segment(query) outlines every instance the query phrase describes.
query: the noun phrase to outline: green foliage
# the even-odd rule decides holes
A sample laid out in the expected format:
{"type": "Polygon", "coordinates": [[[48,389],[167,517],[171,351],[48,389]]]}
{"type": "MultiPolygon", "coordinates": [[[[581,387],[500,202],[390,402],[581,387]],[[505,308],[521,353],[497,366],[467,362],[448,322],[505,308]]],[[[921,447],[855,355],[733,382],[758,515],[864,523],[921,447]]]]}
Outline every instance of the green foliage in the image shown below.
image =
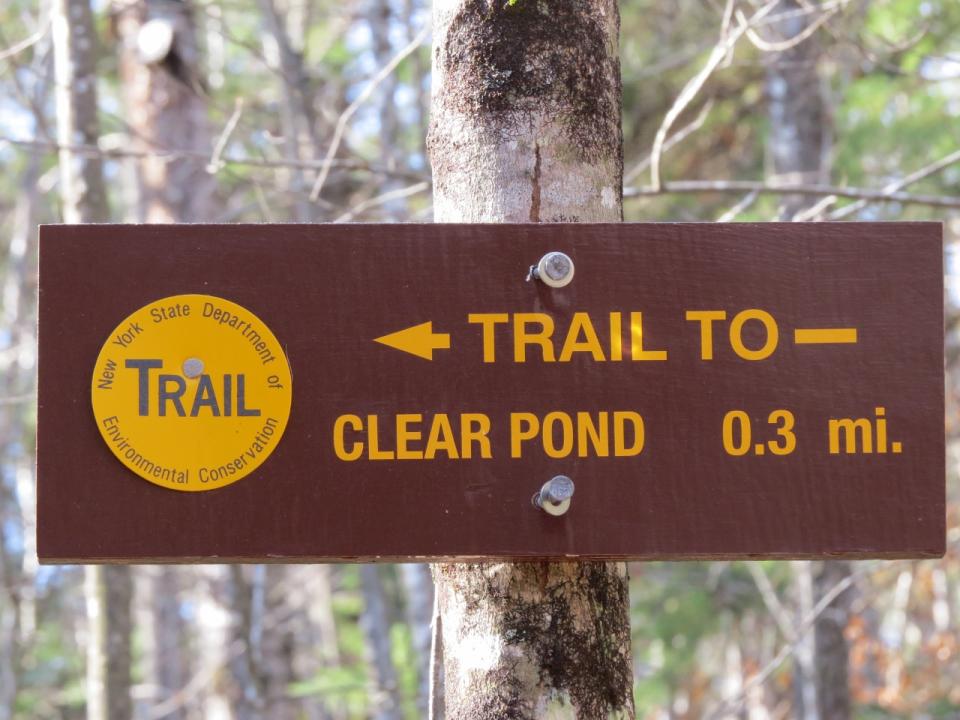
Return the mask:
{"type": "MultiPolygon", "coordinates": [[[[215,172],[218,205],[213,220],[229,222],[288,221],[306,192],[291,182],[298,168],[308,189],[342,114],[379,70],[373,46],[376,17],[364,7],[325,0],[273,5],[305,11],[287,27],[303,60],[305,96],[313,125],[300,131],[300,157],[288,158],[284,121],[287,99],[275,51],[265,39],[264,4],[246,0],[196,0],[195,13],[211,81],[208,102],[212,137],[220,135],[240,98],[244,109],[223,153],[230,162],[215,172]]],[[[876,189],[896,180],[960,148],[960,3],[955,0],[879,0],[851,3],[815,34],[832,138],[831,184],[876,189]]],[[[726,674],[725,644],[737,643],[744,678],[756,673],[786,643],[743,563],[639,563],[632,567],[631,596],[632,633],[637,671],[635,694],[640,717],[670,716],[675,698],[715,703],[721,692],[710,681],[726,674]]],[[[862,576],[859,625],[849,628],[864,661],[851,672],[872,690],[854,698],[859,720],[957,717],[960,676],[956,603],[960,569],[954,551],[944,561],[891,566],[862,576]],[[954,604],[948,630],[934,628],[931,568],[943,571],[954,604]],[[877,700],[885,666],[902,662],[903,683],[895,703],[877,700]],[[897,612],[903,616],[903,636],[921,639],[890,647],[878,628],[897,612]],[[907,569],[917,577],[904,607],[893,602],[898,576],[907,569]],[[940,646],[930,640],[938,631],[946,638],[940,646]]],[[[347,209],[369,203],[354,219],[372,222],[430,219],[429,192],[391,203],[367,202],[430,177],[424,150],[429,94],[430,48],[424,46],[397,66],[392,97],[375,90],[349,122],[321,201],[310,205],[316,221],[332,221],[347,209]],[[395,134],[385,134],[383,116],[394,112],[395,134]]],[[[627,173],[644,163],[662,121],[683,87],[703,66],[720,35],[722,2],[621,0],[624,152],[627,173]]],[[[671,135],[692,124],[709,104],[701,124],[662,156],[664,180],[765,180],[770,171],[767,79],[774,59],[743,39],[672,126],[671,135]]],[[[52,87],[42,88],[51,67],[46,39],[0,63],[0,225],[5,247],[14,227],[29,165],[39,165],[36,222],[59,221],[52,87]]],[[[81,572],[59,569],[40,574],[31,586],[37,595],[37,628],[20,649],[16,720],[83,717],[85,695],[81,572]]],[[[364,605],[357,567],[336,567],[332,602],[339,666],[325,665],[288,685],[293,698],[321,699],[333,718],[366,718],[374,712],[368,643],[359,625],[364,605]]],[[[135,216],[131,188],[136,158],[126,154],[134,140],[123,99],[114,23],[104,2],[98,2],[100,116],[109,153],[104,159],[116,220],[135,216]]],[[[627,220],[716,220],[744,196],[712,191],[627,199],[627,220]]],[[[389,633],[403,716],[415,719],[418,682],[411,630],[401,618],[403,590],[389,571],[383,574],[391,608],[389,633]]],[[[6,474],[34,447],[35,415],[31,404],[1,406],[10,438],[2,448],[6,474]]],[[[0,52],[32,34],[41,20],[35,0],[6,0],[0,6],[0,52]]],[[[426,0],[390,3],[389,52],[396,52],[414,36],[431,11],[426,0]]],[[[956,223],[956,211],[873,202],[852,219],[942,219],[956,223]]],[[[766,562],[760,565],[791,618],[796,614],[794,567],[787,562],[766,562]]],[[[792,707],[791,664],[787,660],[763,683],[764,704],[770,709],[792,707]]],[[[907,187],[916,193],[960,196],[960,164],[907,187]]],[[[776,217],[782,197],[771,193],[752,199],[735,219],[764,222],[776,217]]],[[[4,546],[4,574],[18,599],[23,543],[19,537],[4,546]]],[[[10,537],[24,527],[14,488],[4,488],[3,521],[10,537]]],[[[136,634],[137,679],[142,681],[144,646],[136,634]]],[[[630,187],[650,184],[648,166],[629,181],[630,187]]],[[[3,628],[12,622],[6,595],[0,602],[3,628]]],[[[505,0],[506,6],[523,13],[522,0],[505,0]]],[[[0,252],[0,271],[9,270],[6,250],[0,252]]],[[[23,324],[32,333],[36,322],[30,315],[23,324]]],[[[32,292],[35,276],[20,279],[32,292]]]]}
{"type": "Polygon", "coordinates": [[[58,718],[82,710],[85,704],[85,657],[81,649],[72,644],[68,628],[57,622],[66,609],[60,605],[59,598],[54,602],[41,606],[38,626],[30,644],[21,659],[22,687],[16,698],[16,717],[25,720],[39,720],[45,718],[58,718]]]}
{"type": "Polygon", "coordinates": [[[288,692],[294,697],[302,698],[312,696],[319,696],[334,706],[341,708],[351,717],[365,717],[369,706],[369,687],[364,667],[359,664],[324,668],[311,679],[293,683],[288,686],[288,692]]]}
{"type": "Polygon", "coordinates": [[[416,667],[417,660],[414,649],[411,628],[405,623],[396,623],[391,626],[390,633],[393,666],[397,669],[398,681],[398,692],[404,717],[414,720],[419,716],[416,701],[418,690],[418,679],[416,667]]]}
{"type": "Polygon", "coordinates": [[[693,563],[675,564],[646,564],[631,582],[631,615],[634,652],[640,663],[641,671],[636,681],[635,690],[638,708],[655,707],[670,697],[695,666],[699,642],[716,630],[720,621],[714,599],[707,586],[708,568],[705,564],[693,563]]]}

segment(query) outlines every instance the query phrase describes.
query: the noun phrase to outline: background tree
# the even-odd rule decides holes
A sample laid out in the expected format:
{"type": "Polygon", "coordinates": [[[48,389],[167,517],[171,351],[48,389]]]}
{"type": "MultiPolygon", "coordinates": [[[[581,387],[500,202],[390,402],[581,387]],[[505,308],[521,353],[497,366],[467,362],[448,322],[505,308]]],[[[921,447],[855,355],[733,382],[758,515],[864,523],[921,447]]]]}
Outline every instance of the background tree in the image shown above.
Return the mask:
{"type": "MultiPolygon", "coordinates": [[[[127,195],[133,222],[194,222],[216,216],[215,180],[206,170],[203,157],[212,142],[194,18],[189,4],[167,0],[114,1],[110,18],[119,51],[117,58],[122,102],[131,145],[139,155],[128,158],[124,170],[133,181],[127,195]],[[163,149],[175,146],[197,152],[197,156],[162,158],[163,149]]],[[[143,676],[151,689],[148,698],[170,720],[183,720],[190,701],[182,693],[192,669],[187,650],[188,638],[181,615],[181,597],[191,571],[173,566],[145,567],[140,574],[142,604],[149,609],[142,617],[143,676]]],[[[218,635],[220,645],[227,639],[218,635]]]]}
{"type": "MultiPolygon", "coordinates": [[[[807,36],[816,19],[803,12],[803,5],[793,0],[783,0],[774,10],[784,18],[772,24],[760,47],[766,51],[766,93],[770,130],[767,140],[769,180],[772,185],[822,185],[829,183],[833,128],[826,97],[826,87],[821,75],[821,39],[814,34],[807,36]]],[[[817,618],[813,632],[800,640],[794,654],[795,672],[794,683],[799,717],[844,720],[850,717],[847,644],[843,634],[846,627],[850,594],[848,590],[836,598],[817,618]]],[[[817,600],[851,573],[851,563],[838,560],[819,563],[815,579],[811,561],[800,561],[794,564],[795,585],[800,619],[811,612],[817,600]]],[[[780,220],[801,220],[815,217],[818,211],[817,199],[800,194],[783,196],[778,212],[780,220]]]]}
{"type": "MultiPolygon", "coordinates": [[[[765,221],[780,217],[789,200],[805,219],[944,220],[947,245],[949,501],[947,556],[941,560],[833,564],[834,577],[812,565],[814,619],[800,609],[793,566],[786,563],[636,563],[629,566],[635,702],[640,717],[797,717],[802,713],[793,692],[795,641],[826,635],[810,628],[831,621],[848,646],[848,684],[852,718],[951,718],[960,709],[960,576],[957,453],[958,284],[954,251],[960,205],[960,149],[955,128],[960,105],[960,5],[950,0],[716,0],[620,0],[620,44],[625,170],[624,217],[629,220],[765,221]],[[803,111],[812,96],[791,77],[814,52],[829,152],[816,173],[802,178],[775,173],[771,145],[786,127],[770,115],[770,73],[780,72],[803,111]],[[789,28],[802,20],[802,43],[778,50],[789,28]]],[[[430,221],[435,210],[424,141],[431,76],[427,0],[195,0],[162,4],[167,18],[190,17],[196,43],[189,63],[200,90],[183,96],[202,109],[183,120],[195,128],[145,143],[129,103],[128,41],[113,3],[92,3],[93,39],[99,133],[57,136],[51,0],[7,0],[0,9],[0,378],[0,717],[35,720],[85,715],[86,620],[82,567],[37,567],[33,544],[36,224],[64,219],[59,152],[73,158],[71,167],[100,163],[113,221],[142,218],[136,168],[151,165],[175,178],[184,164],[216,221],[430,221]],[[322,175],[316,203],[309,197],[322,175]]],[[[150,660],[151,600],[131,623],[134,717],[232,718],[268,716],[262,701],[307,718],[366,718],[381,710],[371,643],[359,620],[369,611],[358,566],[212,568],[183,571],[170,616],[182,625],[180,686],[158,701],[150,660]]],[[[408,567],[379,566],[384,612],[377,633],[387,634],[396,683],[389,696],[404,718],[422,717],[425,609],[430,607],[428,582],[407,583],[408,567]]],[[[537,131],[521,128],[522,150],[491,177],[515,177],[516,218],[531,219],[537,131]]],[[[541,142],[540,219],[551,217],[547,154],[541,142]]],[[[506,50],[491,66],[511,62],[506,50]]]]}
{"type": "MultiPolygon", "coordinates": [[[[75,144],[96,146],[100,135],[94,61],[97,43],[90,6],[85,2],[55,0],[51,13],[56,85],[56,114],[59,151],[60,185],[64,220],[69,223],[106,222],[110,216],[102,165],[99,158],[76,153],[71,146],[75,144]]],[[[85,589],[87,613],[87,720],[130,717],[131,713],[130,683],[132,582],[129,567],[119,566],[87,566],[85,589]]]]}

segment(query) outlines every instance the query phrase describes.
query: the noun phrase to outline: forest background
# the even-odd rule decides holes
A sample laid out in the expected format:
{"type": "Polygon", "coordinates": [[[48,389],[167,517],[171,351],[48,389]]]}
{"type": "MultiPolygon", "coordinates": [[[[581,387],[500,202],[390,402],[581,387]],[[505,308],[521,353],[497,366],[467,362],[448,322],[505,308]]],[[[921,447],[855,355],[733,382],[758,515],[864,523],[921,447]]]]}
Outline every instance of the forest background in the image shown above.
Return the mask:
{"type": "MultiPolygon", "coordinates": [[[[88,717],[87,667],[102,583],[131,587],[133,613],[110,630],[132,643],[131,692],[134,718],[409,718],[426,716],[432,596],[429,569],[421,565],[249,566],[137,566],[100,577],[75,566],[38,567],[35,547],[36,225],[62,221],[59,151],[101,166],[107,178],[109,217],[114,222],[427,222],[432,219],[430,171],[425,151],[430,93],[430,6],[420,0],[76,0],[97,50],[94,72],[100,133],[95,139],[58,136],[54,45],[58,36],[47,1],[5,0],[0,9],[0,440],[0,719],[88,717]]],[[[630,565],[635,691],[638,718],[816,718],[815,694],[844,693],[854,718],[960,717],[960,522],[957,475],[960,254],[960,4],[954,0],[782,0],[760,21],[744,24],[762,3],[711,0],[621,0],[625,219],[629,221],[943,220],[947,274],[948,553],[929,561],[641,563],[630,565]],[[839,657],[848,677],[818,677],[817,668],[834,667],[839,657]]]]}

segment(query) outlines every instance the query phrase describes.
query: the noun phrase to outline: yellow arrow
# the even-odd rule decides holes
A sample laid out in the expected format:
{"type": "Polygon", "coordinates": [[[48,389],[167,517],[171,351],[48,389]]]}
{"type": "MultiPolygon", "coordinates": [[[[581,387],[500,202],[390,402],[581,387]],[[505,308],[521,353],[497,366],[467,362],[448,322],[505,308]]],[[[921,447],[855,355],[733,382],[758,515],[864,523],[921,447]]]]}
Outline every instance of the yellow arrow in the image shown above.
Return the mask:
{"type": "Polygon", "coordinates": [[[434,349],[449,349],[451,345],[450,335],[446,333],[433,333],[432,320],[424,323],[406,328],[390,334],[373,339],[374,341],[428,360],[432,360],[434,349]]]}

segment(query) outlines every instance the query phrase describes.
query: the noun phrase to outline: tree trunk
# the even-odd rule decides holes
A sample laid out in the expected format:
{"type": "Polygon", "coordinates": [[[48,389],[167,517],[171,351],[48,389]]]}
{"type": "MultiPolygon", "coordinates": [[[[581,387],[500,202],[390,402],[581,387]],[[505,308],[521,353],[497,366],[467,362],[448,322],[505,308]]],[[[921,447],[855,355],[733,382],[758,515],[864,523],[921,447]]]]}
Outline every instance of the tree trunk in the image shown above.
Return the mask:
{"type": "Polygon", "coordinates": [[[440,222],[614,222],[622,220],[622,133],[620,125],[621,91],[618,51],[619,13],[615,0],[554,0],[548,3],[541,0],[435,0],[432,107],[428,146],[433,171],[435,219],[440,222]]]}
{"type": "MultiPolygon", "coordinates": [[[[807,631],[798,638],[793,658],[793,670],[794,716],[801,720],[818,720],[815,654],[815,637],[814,632],[807,631]]],[[[800,627],[812,611],[815,603],[811,561],[805,560],[793,563],[793,587],[797,599],[796,616],[796,627],[800,627]]]]}
{"type": "MultiPolygon", "coordinates": [[[[107,222],[109,215],[102,165],[98,157],[73,152],[71,148],[78,145],[97,145],[99,137],[97,110],[95,59],[97,46],[91,9],[88,0],[54,0],[52,20],[56,84],[57,135],[59,144],[60,182],[64,220],[69,223],[107,222]]],[[[129,568],[124,566],[105,567],[89,566],[86,571],[86,591],[88,615],[87,720],[125,720],[131,717],[130,680],[130,650],[132,585],[129,568]]]]}
{"type": "MultiPolygon", "coordinates": [[[[6,406],[0,416],[0,461],[15,480],[15,486],[5,484],[0,491],[0,520],[4,526],[21,527],[23,547],[11,547],[7,537],[0,533],[0,691],[0,720],[9,720],[15,716],[17,698],[22,672],[22,650],[32,645],[36,628],[36,490],[35,466],[29,452],[33,408],[25,402],[6,406]]],[[[19,398],[30,395],[34,385],[35,363],[25,357],[36,348],[36,282],[37,240],[36,221],[40,198],[38,185],[42,159],[36,152],[30,154],[22,180],[23,192],[17,197],[8,249],[5,259],[5,276],[0,294],[0,327],[9,329],[7,347],[14,349],[0,364],[1,386],[4,398],[19,398]]],[[[38,100],[45,96],[45,91],[38,91],[38,100]]]]}
{"type": "Polygon", "coordinates": [[[264,690],[265,708],[262,717],[272,720],[297,720],[302,716],[299,711],[300,702],[289,694],[288,687],[297,679],[294,666],[296,629],[290,622],[294,618],[285,588],[287,567],[282,564],[256,565],[254,571],[254,593],[262,593],[263,619],[261,630],[260,669],[262,686],[264,690]]]}
{"type": "Polygon", "coordinates": [[[133,589],[130,568],[126,566],[87,566],[85,591],[88,622],[87,687],[87,720],[127,720],[133,716],[130,691],[131,677],[131,624],[130,609],[133,589]]]}
{"type": "MultiPolygon", "coordinates": [[[[850,618],[850,606],[852,591],[848,589],[827,606],[815,623],[815,645],[817,700],[820,720],[849,720],[852,716],[849,682],[849,645],[844,634],[850,618]]],[[[845,561],[823,561],[815,579],[815,595],[819,600],[850,574],[852,570],[850,563],[845,561]]]]}
{"type": "MultiPolygon", "coordinates": [[[[376,109],[379,126],[379,155],[383,164],[392,172],[397,169],[404,154],[403,141],[396,97],[398,84],[396,73],[391,73],[378,85],[376,97],[376,109]]],[[[388,65],[395,53],[391,38],[400,19],[396,17],[393,0],[372,0],[368,22],[371,34],[373,55],[378,68],[388,65]]],[[[395,198],[380,205],[389,221],[403,221],[406,214],[406,199],[395,198]]],[[[383,194],[398,190],[402,185],[395,176],[388,176],[382,180],[371,178],[376,194],[383,194]]]]}
{"type": "Polygon", "coordinates": [[[99,128],[95,70],[96,40],[92,12],[88,0],[54,0],[52,12],[56,90],[57,137],[59,143],[60,185],[64,221],[68,223],[106,222],[110,219],[101,160],[97,156],[73,152],[71,148],[80,145],[97,145],[99,138],[99,128]]]}
{"type": "MultiPolygon", "coordinates": [[[[620,124],[621,92],[618,53],[619,12],[615,0],[435,0],[432,109],[428,146],[433,169],[435,218],[441,222],[614,222],[622,220],[622,136],[620,124]]],[[[531,718],[557,712],[584,718],[634,717],[626,565],[619,563],[489,563],[434,566],[443,641],[446,715],[451,718],[531,718]]]]}
{"type": "MultiPolygon", "coordinates": [[[[120,41],[119,66],[131,147],[146,154],[135,160],[135,217],[138,222],[195,222],[210,219],[214,214],[214,180],[206,171],[203,157],[163,157],[167,153],[187,152],[210,153],[212,144],[207,115],[207,103],[202,86],[196,31],[190,3],[165,0],[113,1],[113,23],[120,41]],[[173,35],[164,36],[165,28],[173,35]]],[[[193,574],[194,570],[165,565],[148,572],[150,621],[145,630],[146,669],[156,707],[166,707],[164,717],[173,720],[186,717],[185,700],[176,700],[187,682],[191,668],[187,665],[185,628],[180,611],[180,593],[184,573],[193,574]]],[[[201,625],[200,633],[209,631],[201,625]]]]}
{"type": "Polygon", "coordinates": [[[252,581],[248,582],[244,572],[247,567],[242,565],[229,565],[229,582],[230,606],[233,616],[231,626],[231,640],[239,649],[230,654],[229,661],[232,679],[232,706],[235,720],[255,720],[262,717],[265,705],[263,684],[260,674],[264,605],[263,566],[254,566],[248,569],[255,571],[252,581]]]}
{"type": "MultiPolygon", "coordinates": [[[[287,31],[289,24],[285,21],[289,12],[282,15],[277,8],[274,0],[259,0],[266,31],[263,38],[266,55],[273,63],[280,76],[283,99],[280,105],[286,159],[294,163],[299,163],[318,154],[318,144],[313,133],[316,124],[310,99],[309,79],[303,64],[303,54],[295,50],[287,31]]],[[[290,195],[295,222],[310,222],[314,215],[314,208],[308,197],[309,189],[303,168],[293,166],[284,170],[288,191],[290,195]]]]}
{"type": "Polygon", "coordinates": [[[187,688],[202,680],[202,689],[188,705],[185,715],[191,720],[235,720],[229,703],[228,690],[230,675],[228,668],[228,657],[234,650],[230,644],[230,610],[227,604],[228,588],[228,565],[202,565],[191,567],[182,579],[192,582],[193,586],[185,589],[184,600],[192,606],[193,616],[198,620],[190,633],[189,651],[193,675],[188,682],[187,688]]]}
{"type": "Polygon", "coordinates": [[[364,564],[360,566],[361,588],[364,604],[361,620],[361,626],[365,635],[369,666],[373,676],[371,684],[369,716],[375,720],[400,720],[402,715],[399,703],[398,680],[392,656],[392,645],[390,633],[390,614],[379,566],[374,564],[364,564]]]}
{"type": "Polygon", "coordinates": [[[431,625],[433,610],[433,586],[429,566],[421,563],[406,563],[400,565],[398,569],[404,591],[405,603],[404,608],[406,621],[410,629],[417,670],[417,707],[421,717],[427,718],[430,693],[430,665],[431,625]]]}
{"type": "Polygon", "coordinates": [[[207,171],[204,157],[176,156],[176,152],[210,154],[212,147],[203,77],[199,65],[199,53],[191,3],[173,0],[114,0],[114,24],[121,43],[120,70],[132,149],[146,154],[138,163],[139,215],[143,222],[156,223],[209,221],[213,212],[216,183],[207,171]]]}
{"type": "MultiPolygon", "coordinates": [[[[793,47],[768,56],[767,78],[768,110],[770,126],[769,155],[771,163],[771,181],[798,184],[826,184],[829,178],[831,131],[823,82],[819,73],[821,46],[815,34],[793,47]]],[[[850,590],[835,599],[816,620],[813,635],[800,644],[797,654],[798,717],[826,720],[848,720],[851,716],[848,676],[849,649],[844,634],[849,616],[850,590]]],[[[803,615],[838,582],[851,572],[850,564],[845,561],[824,561],[812,579],[813,568],[809,562],[796,564],[797,577],[804,580],[798,587],[809,600],[801,605],[803,615]]],[[[811,21],[811,14],[797,13],[803,7],[795,0],[783,0],[773,14],[795,13],[773,24],[774,40],[785,41],[800,35],[811,21]]],[[[779,215],[782,220],[796,219],[812,203],[809,197],[789,195],[783,197],[779,215]]]]}
{"type": "MultiPolygon", "coordinates": [[[[333,591],[331,581],[330,565],[319,564],[315,565],[284,565],[284,588],[273,590],[281,593],[285,601],[286,624],[290,625],[290,632],[293,642],[293,677],[308,680],[322,675],[326,668],[339,666],[336,629],[336,624],[332,608],[333,591]]],[[[332,716],[331,707],[333,698],[321,693],[312,693],[299,698],[299,713],[296,720],[329,720],[332,716]]]]}
{"type": "MultiPolygon", "coordinates": [[[[819,61],[821,50],[819,38],[815,35],[782,52],[768,54],[766,78],[770,132],[768,147],[770,167],[768,175],[772,184],[826,184],[829,178],[829,158],[830,134],[822,81],[819,75],[819,61]]],[[[772,24],[773,40],[785,41],[797,36],[807,28],[811,15],[796,12],[803,9],[797,0],[783,0],[771,15],[793,14],[772,24]]],[[[788,221],[811,203],[810,197],[801,195],[785,195],[779,212],[780,218],[788,221]]]]}
{"type": "MultiPolygon", "coordinates": [[[[154,701],[162,702],[175,696],[183,690],[189,675],[185,667],[184,636],[184,624],[181,618],[180,600],[182,569],[175,566],[163,565],[152,569],[149,578],[151,589],[149,601],[152,606],[152,625],[146,634],[152,634],[152,679],[157,689],[154,701]]],[[[175,707],[164,715],[164,720],[182,720],[186,715],[181,707],[175,707]]]]}

